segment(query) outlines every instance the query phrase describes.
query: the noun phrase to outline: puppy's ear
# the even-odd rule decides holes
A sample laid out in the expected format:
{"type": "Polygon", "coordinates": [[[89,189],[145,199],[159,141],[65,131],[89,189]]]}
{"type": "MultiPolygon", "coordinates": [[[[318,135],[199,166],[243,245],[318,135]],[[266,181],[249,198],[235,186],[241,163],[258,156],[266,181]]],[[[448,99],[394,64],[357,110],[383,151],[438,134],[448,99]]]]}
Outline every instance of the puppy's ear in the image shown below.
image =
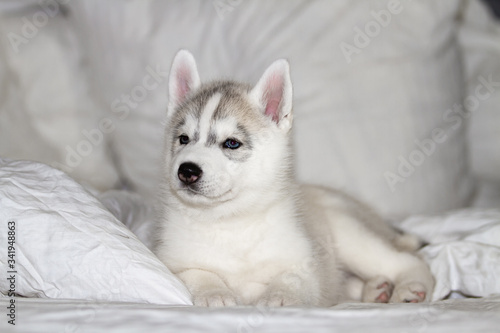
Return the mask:
{"type": "Polygon", "coordinates": [[[254,88],[250,91],[250,96],[257,104],[265,114],[273,120],[277,124],[279,128],[287,131],[291,128],[292,122],[292,85],[291,81],[288,61],[281,59],[271,64],[264,73],[254,88]]]}
{"type": "Polygon", "coordinates": [[[192,54],[186,50],[180,50],[174,58],[169,76],[169,97],[168,112],[171,113],[177,106],[185,101],[188,94],[200,86],[200,80],[195,60],[192,54]]]}

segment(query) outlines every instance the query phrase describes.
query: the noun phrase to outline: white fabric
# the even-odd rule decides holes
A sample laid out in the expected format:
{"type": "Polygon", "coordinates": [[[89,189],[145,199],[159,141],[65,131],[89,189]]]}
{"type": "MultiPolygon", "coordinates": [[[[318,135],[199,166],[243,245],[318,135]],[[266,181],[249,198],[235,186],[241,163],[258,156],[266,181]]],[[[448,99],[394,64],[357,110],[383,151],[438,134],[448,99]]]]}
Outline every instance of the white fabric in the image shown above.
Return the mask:
{"type": "Polygon", "coordinates": [[[485,297],[500,293],[500,210],[469,209],[450,213],[442,216],[411,216],[400,224],[402,229],[417,235],[430,244],[420,250],[420,255],[427,261],[436,280],[436,284],[432,300],[442,299],[452,292],[459,292],[465,296],[485,297]]]}
{"type": "MultiPolygon", "coordinates": [[[[94,333],[163,332],[212,332],[217,333],[224,332],[247,333],[255,332],[268,333],[274,332],[355,333],[446,333],[497,332],[500,325],[500,296],[485,299],[472,299],[442,301],[428,304],[342,304],[329,309],[309,308],[290,308],[268,309],[247,307],[214,309],[159,306],[133,303],[81,302],[62,300],[32,299],[17,299],[17,316],[15,328],[7,323],[5,317],[0,322],[0,332],[90,332],[94,333]]],[[[5,309],[8,305],[7,300],[0,298],[0,308],[5,309]]]]}
{"type": "Polygon", "coordinates": [[[483,179],[482,181],[478,181],[478,185],[475,199],[472,207],[479,208],[495,208],[500,209],[500,181],[497,182],[485,180],[483,179]]]}
{"type": "MultiPolygon", "coordinates": [[[[152,253],[120,222],[95,198],[62,172],[42,164],[20,161],[0,160],[0,246],[2,250],[0,257],[0,271],[4,274],[12,269],[8,267],[7,246],[7,229],[9,220],[15,222],[15,268],[17,272],[15,292],[23,296],[32,297],[79,299],[102,301],[117,301],[164,304],[190,304],[190,296],[186,289],[152,253]]],[[[10,284],[6,278],[1,278],[0,283],[0,292],[7,296],[10,284]]]]}
{"type": "Polygon", "coordinates": [[[139,195],[126,191],[110,190],[100,195],[99,199],[103,204],[113,215],[130,229],[139,239],[145,245],[152,250],[154,243],[154,223],[155,213],[152,205],[148,205],[139,195]]]}
{"type": "Polygon", "coordinates": [[[105,133],[98,133],[102,111],[96,107],[94,99],[89,98],[88,83],[82,65],[85,59],[83,50],[72,27],[59,6],[53,1],[22,1],[8,0],[0,3],[0,95],[0,156],[16,159],[31,159],[55,166],[69,173],[76,179],[90,187],[100,190],[107,190],[116,184],[118,177],[108,153],[105,133]],[[50,3],[49,7],[40,5],[50,3]],[[23,5],[28,8],[20,10],[23,5]]]}
{"type": "Polygon", "coordinates": [[[466,2],[468,6],[464,19],[465,23],[460,30],[459,39],[463,49],[464,65],[467,82],[467,91],[466,98],[470,99],[469,103],[470,121],[469,135],[472,169],[477,176],[486,180],[500,182],[500,60],[500,22],[493,19],[490,12],[478,2],[470,0],[466,2]],[[479,96],[476,88],[480,85],[479,78],[490,78],[494,83],[488,90],[482,89],[479,96]]]}
{"type": "Polygon", "coordinates": [[[166,75],[175,52],[181,48],[190,49],[197,59],[202,80],[225,77],[254,83],[272,60],[285,57],[290,60],[294,92],[296,162],[299,180],[341,188],[374,205],[386,216],[399,217],[417,213],[435,213],[462,207],[472,196],[472,184],[468,167],[465,130],[467,119],[456,128],[447,112],[456,104],[461,104],[464,90],[460,50],[456,41],[456,29],[463,5],[461,0],[437,1],[399,1],[395,11],[389,0],[287,1],[105,1],[88,0],[72,3],[85,48],[89,53],[94,92],[112,118],[128,110],[127,116],[118,122],[114,137],[114,146],[123,165],[123,173],[141,194],[151,197],[158,173],[163,129],[161,123],[167,103],[166,75]],[[158,86],[142,97],[138,92],[152,69],[158,68],[158,86]],[[346,43],[358,49],[347,58],[342,50],[346,43]],[[370,38],[358,36],[357,29],[373,29],[370,38]],[[442,129],[447,137],[439,142],[429,142],[442,129]],[[135,88],[136,98],[127,104],[120,99],[123,94],[131,96],[135,88]],[[388,172],[401,178],[392,186],[387,182],[388,172]]]}

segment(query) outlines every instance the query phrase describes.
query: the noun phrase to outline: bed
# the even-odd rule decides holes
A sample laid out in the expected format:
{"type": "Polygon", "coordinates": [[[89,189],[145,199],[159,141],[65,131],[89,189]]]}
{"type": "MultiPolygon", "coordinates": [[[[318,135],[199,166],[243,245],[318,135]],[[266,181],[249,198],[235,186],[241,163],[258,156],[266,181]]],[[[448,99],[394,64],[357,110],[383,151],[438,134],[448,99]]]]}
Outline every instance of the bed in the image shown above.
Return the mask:
{"type": "Polygon", "coordinates": [[[500,26],[482,2],[470,0],[428,1],[301,1],[277,2],[255,1],[90,1],[28,2],[3,1],[0,6],[2,40],[0,46],[0,249],[1,332],[135,332],[140,331],[289,332],[496,332],[500,324],[500,180],[500,26]],[[418,254],[427,261],[437,282],[429,304],[389,304],[343,303],[330,308],[268,308],[242,307],[211,309],[193,307],[188,290],[152,252],[156,177],[160,166],[164,111],[167,104],[166,78],[172,57],[179,48],[189,48],[198,60],[202,79],[223,76],[253,82],[268,64],[281,56],[290,60],[294,85],[296,172],[300,181],[337,187],[371,204],[395,227],[416,234],[427,243],[418,254]]]}

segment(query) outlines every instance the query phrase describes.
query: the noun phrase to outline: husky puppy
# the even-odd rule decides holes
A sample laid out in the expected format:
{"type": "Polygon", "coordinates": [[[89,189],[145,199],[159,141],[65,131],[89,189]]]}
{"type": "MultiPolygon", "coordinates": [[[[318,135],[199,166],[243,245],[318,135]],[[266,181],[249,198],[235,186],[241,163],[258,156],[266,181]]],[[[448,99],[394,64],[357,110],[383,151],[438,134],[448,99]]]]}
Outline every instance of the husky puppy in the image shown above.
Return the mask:
{"type": "Polygon", "coordinates": [[[200,306],[260,305],[265,306],[331,306],[343,300],[357,300],[369,302],[420,302],[429,300],[434,282],[427,265],[413,253],[418,243],[415,238],[397,233],[367,207],[342,193],[325,188],[299,185],[294,181],[291,146],[292,110],[292,87],[287,60],[278,60],[267,69],[254,87],[230,81],[223,81],[201,84],[194,58],[188,51],[180,50],[174,59],[169,78],[169,99],[162,176],[164,183],[160,198],[162,207],[158,225],[156,254],[186,285],[192,294],[194,304],[200,306]]]}

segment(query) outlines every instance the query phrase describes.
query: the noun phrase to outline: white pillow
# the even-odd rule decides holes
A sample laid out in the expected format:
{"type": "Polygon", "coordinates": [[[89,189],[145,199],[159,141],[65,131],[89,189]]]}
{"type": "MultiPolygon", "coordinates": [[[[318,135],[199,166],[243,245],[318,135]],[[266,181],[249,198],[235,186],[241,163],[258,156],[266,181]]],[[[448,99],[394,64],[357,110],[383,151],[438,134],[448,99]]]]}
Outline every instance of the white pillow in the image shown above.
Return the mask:
{"type": "Polygon", "coordinates": [[[150,249],[153,250],[154,245],[155,227],[155,223],[156,213],[154,209],[154,205],[145,201],[142,197],[135,193],[124,190],[111,190],[105,192],[98,196],[98,198],[105,207],[120,221],[137,236],[140,241],[150,249]]]}
{"type": "MultiPolygon", "coordinates": [[[[0,246],[4,252],[0,259],[0,270],[5,274],[9,271],[15,270],[15,293],[28,297],[58,298],[134,302],[165,304],[191,304],[189,293],[183,285],[134,235],[93,197],[78,184],[62,172],[41,164],[23,161],[13,161],[0,159],[0,219],[1,223],[0,246]],[[15,230],[15,244],[12,259],[4,255],[8,248],[8,226],[15,230]],[[15,259],[15,263],[6,260],[15,259]]],[[[6,296],[10,288],[10,281],[2,277],[0,281],[0,292],[6,296]]]]}
{"type": "Polygon", "coordinates": [[[396,218],[416,213],[436,213],[466,205],[472,193],[472,183],[468,168],[464,123],[457,127],[449,111],[454,104],[462,102],[463,82],[460,51],[456,42],[456,20],[462,7],[461,0],[437,1],[358,0],[318,1],[248,1],[218,2],[176,1],[132,2],[91,0],[73,3],[89,55],[97,96],[111,115],[126,114],[114,133],[115,147],[126,177],[141,194],[150,197],[159,173],[163,129],[161,125],[167,103],[166,76],[175,51],[187,47],[196,57],[202,80],[225,77],[254,83],[273,60],[284,57],[290,60],[294,87],[295,137],[297,172],[300,181],[338,187],[372,204],[385,215],[396,218]],[[157,69],[158,86],[144,95],[139,94],[145,78],[151,75],[151,69],[157,69]],[[136,98],[127,104],[120,99],[123,93],[133,97],[134,89],[136,98]]]}
{"type": "Polygon", "coordinates": [[[463,48],[463,60],[467,82],[466,99],[465,104],[468,108],[470,120],[470,126],[468,136],[470,143],[472,169],[475,175],[484,180],[500,182],[500,53],[500,22],[494,19],[484,4],[478,1],[467,1],[467,9],[463,18],[464,22],[460,30],[459,39],[460,43],[463,48]]]}

